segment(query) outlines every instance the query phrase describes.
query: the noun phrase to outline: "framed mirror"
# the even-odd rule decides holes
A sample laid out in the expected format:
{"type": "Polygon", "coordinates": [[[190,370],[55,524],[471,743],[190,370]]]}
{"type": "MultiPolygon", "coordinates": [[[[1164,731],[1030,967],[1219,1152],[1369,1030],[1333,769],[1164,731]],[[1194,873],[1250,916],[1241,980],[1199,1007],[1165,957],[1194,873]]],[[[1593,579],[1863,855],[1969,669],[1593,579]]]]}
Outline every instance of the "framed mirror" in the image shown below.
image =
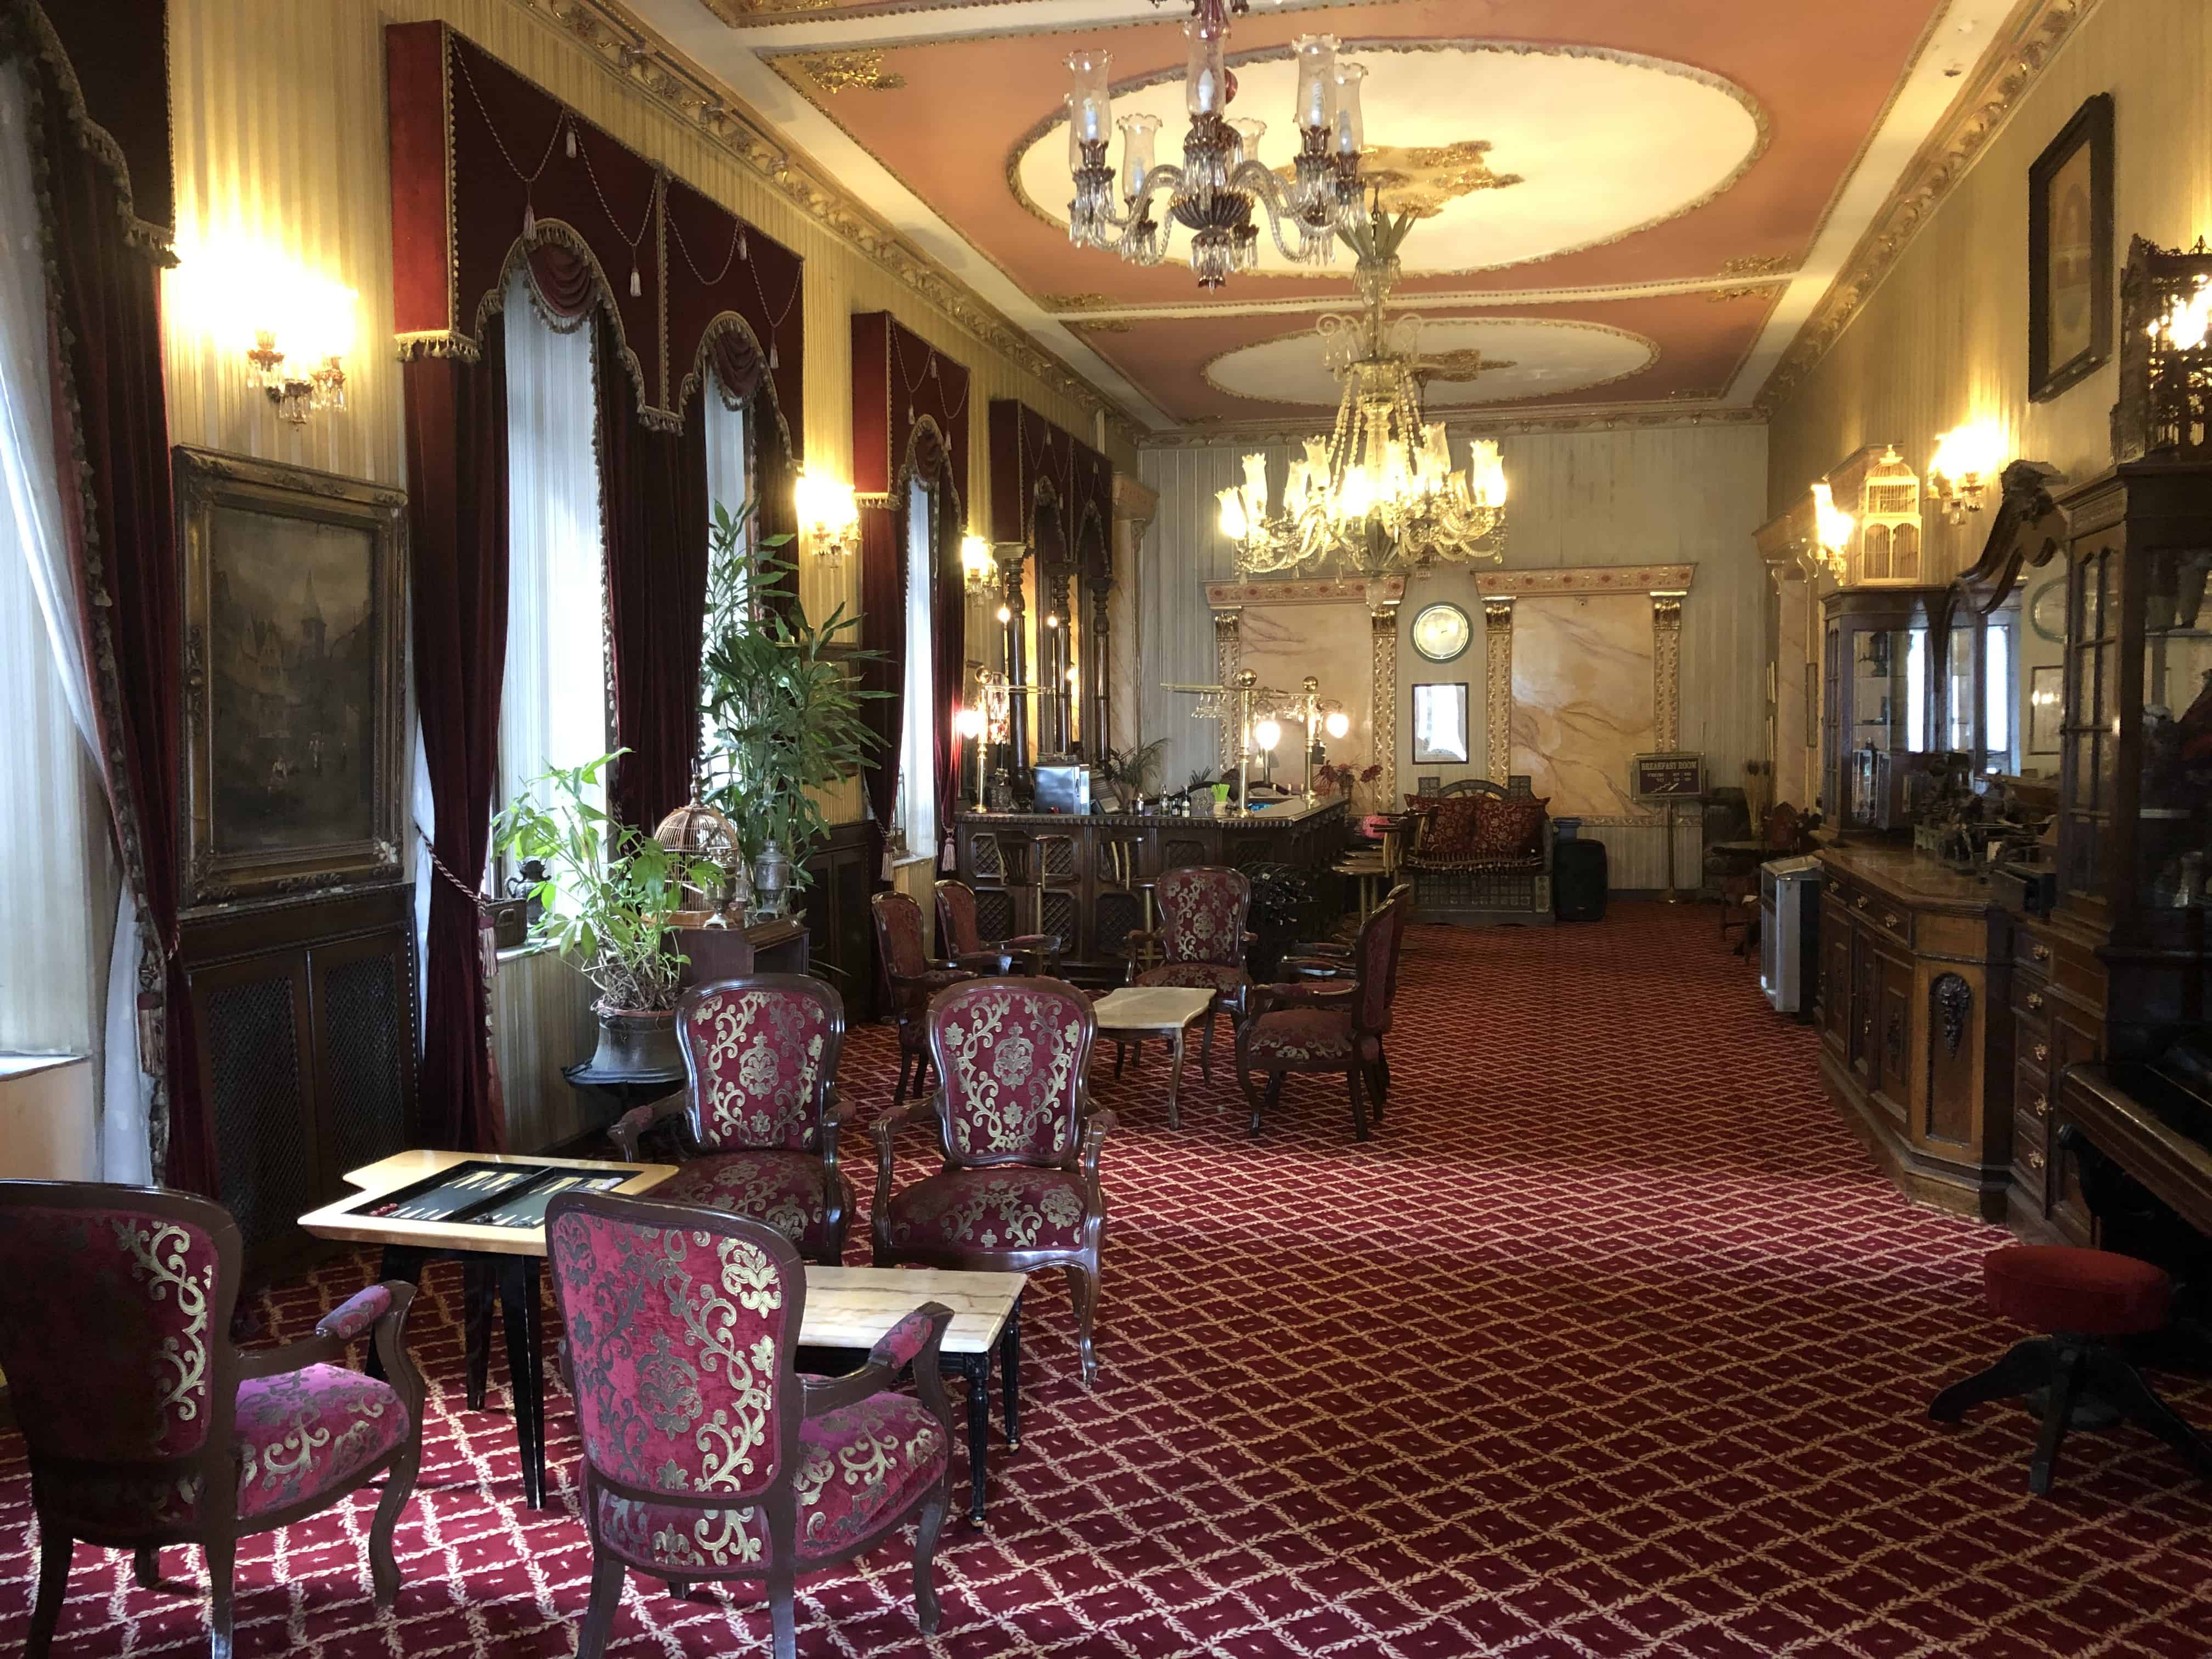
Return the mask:
{"type": "Polygon", "coordinates": [[[1413,763],[1466,764],[1468,760],[1468,685],[1465,683],[1416,684],[1413,689],[1413,763]]]}

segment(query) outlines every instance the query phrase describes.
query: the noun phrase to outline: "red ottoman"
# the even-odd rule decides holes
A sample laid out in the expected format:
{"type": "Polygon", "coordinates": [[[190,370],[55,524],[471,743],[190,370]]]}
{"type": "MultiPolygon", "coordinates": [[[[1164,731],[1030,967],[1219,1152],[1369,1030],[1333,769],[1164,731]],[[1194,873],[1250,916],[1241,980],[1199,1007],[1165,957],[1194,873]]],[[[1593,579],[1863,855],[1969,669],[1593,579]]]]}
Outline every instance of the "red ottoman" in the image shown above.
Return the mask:
{"type": "Polygon", "coordinates": [[[2212,1450],[2152,1391],[2119,1343],[2159,1332],[2166,1324],[2172,1284],[2166,1272],[2153,1264],[2111,1252],[2069,1247],[2019,1246],[1992,1252],[1984,1261],[1984,1292],[1991,1312],[2047,1334],[2018,1344],[1993,1367],[1946,1389],[1930,1403],[1929,1414],[1937,1421],[1957,1422],[1974,1404],[2042,1392],[2042,1428],[2031,1464],[2029,1486],[2039,1495],[2051,1490],[2061,1442],[2079,1409],[2099,1407],[2154,1434],[2186,1457],[2202,1477],[2212,1480],[2212,1450]]]}

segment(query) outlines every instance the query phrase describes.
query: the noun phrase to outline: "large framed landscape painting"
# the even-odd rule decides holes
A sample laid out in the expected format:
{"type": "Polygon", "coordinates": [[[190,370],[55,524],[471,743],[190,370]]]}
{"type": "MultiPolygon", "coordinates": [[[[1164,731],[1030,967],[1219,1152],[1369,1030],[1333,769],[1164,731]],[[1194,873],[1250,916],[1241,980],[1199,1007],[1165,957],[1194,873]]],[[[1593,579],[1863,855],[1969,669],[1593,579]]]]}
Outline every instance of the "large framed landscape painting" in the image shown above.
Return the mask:
{"type": "Polygon", "coordinates": [[[2104,93],[2088,99],[2029,168],[2030,396],[2036,402],[2053,398],[2085,378],[2110,358],[2113,338],[2113,124],[2112,96],[2104,93]]]}
{"type": "Polygon", "coordinates": [[[194,908],[398,879],[399,876],[404,493],[283,464],[182,447],[175,452],[175,490],[185,567],[184,740],[189,806],[183,826],[185,902],[194,908]]]}

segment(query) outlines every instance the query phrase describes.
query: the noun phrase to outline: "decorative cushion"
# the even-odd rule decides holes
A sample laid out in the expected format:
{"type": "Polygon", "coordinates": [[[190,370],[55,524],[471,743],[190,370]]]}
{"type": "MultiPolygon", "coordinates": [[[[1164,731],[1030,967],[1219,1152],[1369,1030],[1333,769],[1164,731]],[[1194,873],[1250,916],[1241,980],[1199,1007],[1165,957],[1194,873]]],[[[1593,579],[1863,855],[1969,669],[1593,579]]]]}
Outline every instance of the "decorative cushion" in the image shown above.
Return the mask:
{"type": "Polygon", "coordinates": [[[679,1030],[698,1085],[692,1099],[695,1134],[709,1152],[755,1147],[804,1148],[817,1132],[817,1085],[831,1024],[829,1008],[815,996],[787,991],[757,989],[711,994],[692,1006],[679,1030]]]}
{"type": "Polygon", "coordinates": [[[1137,986],[1212,989],[1226,1000],[1239,998],[1251,981],[1243,968],[1206,963],[1167,963],[1140,971],[1131,982],[1137,986]]]}
{"type": "Polygon", "coordinates": [[[390,1309],[392,1298],[390,1290],[381,1283],[367,1286],[321,1320],[316,1328],[317,1334],[333,1337],[349,1342],[370,1329],[390,1309]]]}
{"type": "MultiPolygon", "coordinates": [[[[942,1425],[915,1398],[888,1392],[801,1423],[795,1483],[798,1503],[797,1548],[801,1561],[832,1555],[864,1542],[943,1477],[950,1451],[942,1425]]],[[[737,1567],[766,1562],[766,1521],[752,1508],[701,1510],[625,1499],[602,1490],[599,1498],[600,1537],[618,1556],[647,1571],[737,1567]]]]}
{"type": "Polygon", "coordinates": [[[1303,1063],[1340,1063],[1350,1056],[1353,1045],[1349,1012],[1329,1008],[1304,1007],[1270,1012],[1249,1025],[1246,1054],[1255,1064],[1273,1063],[1275,1068],[1303,1063]]]}
{"type": "Polygon", "coordinates": [[[2017,1246],[1997,1250],[1984,1258],[1984,1274],[1988,1306],[1996,1314],[2039,1331],[2087,1336],[2115,1336],[2156,1331],[2165,1325],[2171,1288],[2169,1275],[2154,1265],[2112,1252],[2064,1246],[2017,1246]]]}
{"type": "Polygon", "coordinates": [[[1163,917],[1159,934],[1164,956],[1170,962],[1206,962],[1241,964],[1244,957],[1243,935],[1249,897],[1249,881],[1237,871],[1197,866],[1167,872],[1158,879],[1153,891],[1163,917]]]}
{"type": "Polygon", "coordinates": [[[1428,856],[1441,858],[1470,857],[1475,850],[1481,812],[1489,798],[1478,795],[1464,795],[1439,799],[1422,841],[1422,852],[1428,856]]]}
{"type": "Polygon", "coordinates": [[[1540,858],[1548,798],[1481,798],[1481,808],[1465,852],[1453,856],[1503,859],[1540,858]]]}
{"type": "Polygon", "coordinates": [[[931,1032],[949,1100],[949,1144],[963,1157],[1010,1153],[1058,1161],[1072,1146],[1076,1097],[1094,1024],[1087,999],[1055,980],[1024,979],[979,981],[946,992],[932,1006],[931,1032]]]}
{"type": "MultiPolygon", "coordinates": [[[[350,1490],[362,1473],[405,1440],[411,1427],[404,1403],[391,1385],[349,1369],[320,1364],[240,1383],[237,1395],[235,1441],[240,1457],[237,1512],[241,1518],[258,1517],[311,1499],[350,1490]]],[[[57,1520],[92,1533],[129,1534],[192,1525],[199,1516],[200,1486],[197,1476],[129,1474],[55,1481],[40,1500],[57,1520]]]]}
{"type": "MultiPolygon", "coordinates": [[[[709,1154],[690,1161],[651,1194],[655,1200],[699,1206],[759,1220],[783,1233],[805,1256],[820,1256],[829,1249],[824,1164],[817,1155],[764,1149],[709,1154]]],[[[841,1169],[838,1177],[844,1212],[850,1215],[854,1200],[841,1169]]]]}
{"type": "Polygon", "coordinates": [[[616,1219],[580,1210],[562,1212],[549,1225],[549,1250],[565,1317],[578,1426],[585,1454],[596,1470],[628,1486],[671,1491],[726,1492],[740,1502],[764,1491],[775,1476],[781,1404],[777,1384],[789,1320],[782,1266],[758,1240],[616,1219]]]}
{"type": "Polygon", "coordinates": [[[1073,1250],[1081,1248],[1085,1208],[1084,1185],[1074,1174],[1056,1169],[994,1168],[947,1170],[893,1194],[887,1209],[888,1233],[894,1246],[921,1249],[987,1251],[1073,1250]]]}

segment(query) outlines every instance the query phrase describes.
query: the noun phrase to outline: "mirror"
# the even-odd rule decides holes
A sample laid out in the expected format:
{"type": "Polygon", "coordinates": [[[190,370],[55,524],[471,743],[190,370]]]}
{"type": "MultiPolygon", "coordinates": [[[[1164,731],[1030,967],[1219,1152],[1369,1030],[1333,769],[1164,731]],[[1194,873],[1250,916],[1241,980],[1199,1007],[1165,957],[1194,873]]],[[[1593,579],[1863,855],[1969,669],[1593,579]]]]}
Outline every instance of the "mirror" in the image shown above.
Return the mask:
{"type": "Polygon", "coordinates": [[[1467,763],[1468,760],[1468,685],[1464,683],[1443,684],[1417,684],[1413,688],[1413,763],[1467,763]]]}

